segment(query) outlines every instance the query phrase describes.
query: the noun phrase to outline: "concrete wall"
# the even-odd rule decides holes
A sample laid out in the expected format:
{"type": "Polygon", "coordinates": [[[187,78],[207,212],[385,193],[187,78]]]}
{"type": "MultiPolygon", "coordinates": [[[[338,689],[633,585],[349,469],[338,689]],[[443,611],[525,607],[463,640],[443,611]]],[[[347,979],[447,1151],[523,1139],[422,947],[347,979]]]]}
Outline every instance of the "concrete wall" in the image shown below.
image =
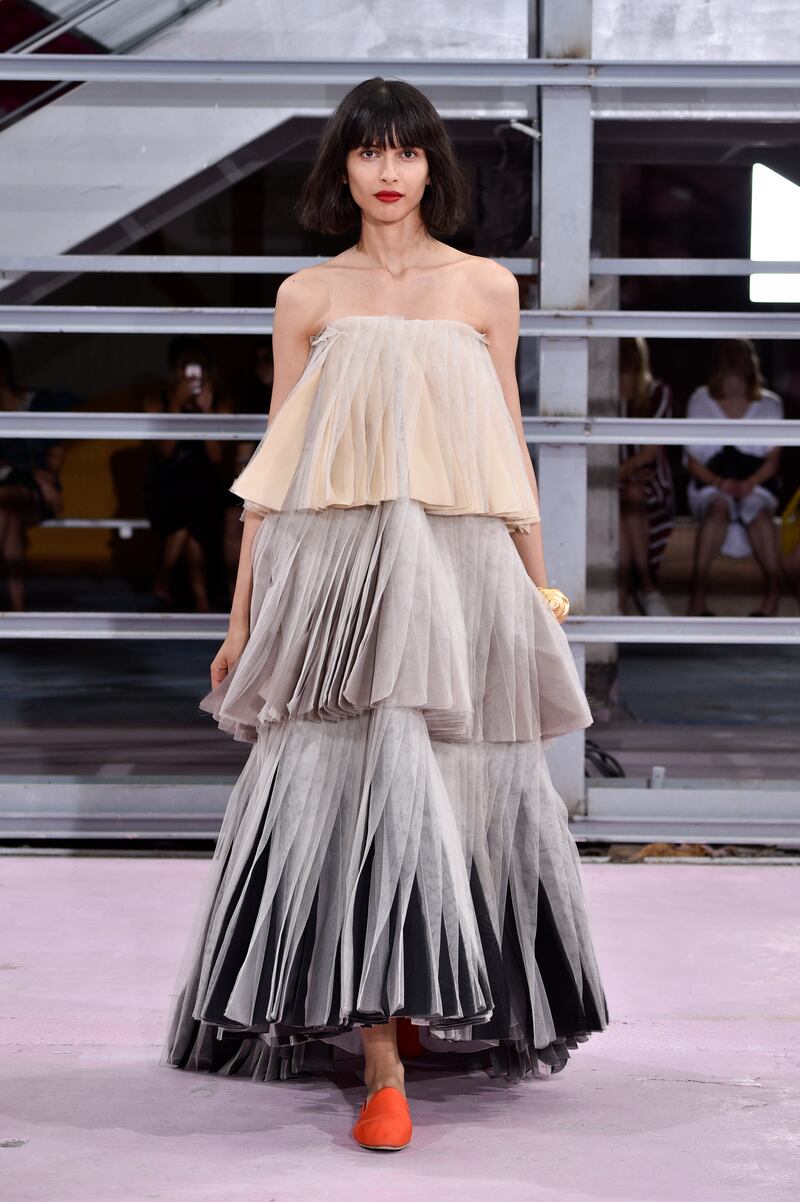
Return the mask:
{"type": "Polygon", "coordinates": [[[593,0],[593,57],[601,59],[656,59],[790,60],[800,57],[800,12],[794,0],[593,0]]]}
{"type": "MultiPolygon", "coordinates": [[[[0,247],[24,254],[64,252],[283,122],[294,113],[327,114],[339,98],[324,88],[271,89],[261,86],[208,86],[85,84],[10,127],[0,137],[0,247]]],[[[527,10],[519,0],[498,0],[489,18],[484,0],[458,0],[458,20],[453,20],[453,0],[398,5],[391,0],[366,4],[343,0],[322,0],[287,5],[278,0],[224,0],[201,10],[148,45],[140,56],[202,58],[332,57],[517,57],[527,52],[527,10]]]]}
{"type": "MultiPolygon", "coordinates": [[[[66,251],[284,120],[292,112],[326,113],[336,99],[313,87],[272,92],[265,87],[194,87],[86,84],[21,121],[0,136],[0,247],[23,253],[66,251]]],[[[499,0],[489,11],[484,0],[458,0],[456,21],[454,0],[416,0],[399,6],[394,0],[315,0],[287,5],[278,0],[222,0],[190,16],[139,52],[144,56],[212,57],[523,57],[527,50],[528,0],[499,0]]],[[[658,0],[594,0],[593,51],[597,57],[667,57],[792,58],[800,55],[800,27],[796,5],[778,0],[658,0]]]]}

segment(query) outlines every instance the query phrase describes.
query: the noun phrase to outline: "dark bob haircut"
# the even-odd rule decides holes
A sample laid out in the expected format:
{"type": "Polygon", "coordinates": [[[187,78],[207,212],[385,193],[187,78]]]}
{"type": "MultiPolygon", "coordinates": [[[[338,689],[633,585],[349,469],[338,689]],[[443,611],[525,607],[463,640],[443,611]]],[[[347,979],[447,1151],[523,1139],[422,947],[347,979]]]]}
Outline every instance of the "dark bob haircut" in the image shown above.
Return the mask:
{"type": "Polygon", "coordinates": [[[303,186],[295,211],[302,227],[336,236],[360,224],[361,212],[342,176],[346,174],[346,159],[350,150],[373,146],[398,148],[417,147],[424,150],[428,161],[430,184],[426,186],[420,206],[421,217],[429,234],[452,234],[462,226],[468,213],[469,181],[456,158],[454,147],[434,106],[422,92],[406,82],[373,77],[360,83],[344,96],[324,127],[316,160],[303,186]]]}

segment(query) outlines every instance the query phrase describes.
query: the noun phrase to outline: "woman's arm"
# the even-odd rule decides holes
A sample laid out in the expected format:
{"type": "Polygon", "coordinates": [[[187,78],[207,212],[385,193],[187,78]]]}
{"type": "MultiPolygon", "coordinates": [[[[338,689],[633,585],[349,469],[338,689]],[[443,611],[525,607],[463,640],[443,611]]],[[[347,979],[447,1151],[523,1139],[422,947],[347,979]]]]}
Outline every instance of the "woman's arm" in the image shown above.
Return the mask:
{"type": "MultiPolygon", "coordinates": [[[[758,485],[762,484],[778,472],[782,448],[781,445],[771,446],[766,452],[762,464],[748,477],[739,483],[741,495],[748,495],[758,485]]],[[[770,394],[767,406],[762,405],[762,409],[767,407],[767,413],[762,415],[774,420],[782,420],[784,416],[784,405],[782,399],[775,394],[770,394]]]]}
{"type": "Polygon", "coordinates": [[[228,634],[248,638],[250,630],[250,608],[252,592],[252,544],[261,519],[254,513],[246,512],[243,526],[236,580],[231,606],[228,628],[228,634]]]}
{"type": "Polygon", "coordinates": [[[778,471],[781,449],[778,445],[770,448],[761,465],[748,477],[739,483],[744,486],[742,490],[745,495],[758,485],[771,478],[778,471]]]}
{"type": "MultiPolygon", "coordinates": [[[[623,482],[636,474],[639,469],[656,463],[659,452],[662,448],[658,445],[653,444],[642,447],[639,452],[633,454],[621,461],[618,470],[619,480],[623,482]]],[[[669,386],[661,382],[656,382],[651,393],[651,411],[648,416],[655,419],[669,418],[672,414],[671,393],[669,386]]],[[[647,473],[648,477],[653,474],[647,473]]]]}
{"type": "MultiPolygon", "coordinates": [[[[482,302],[488,315],[484,323],[489,339],[489,349],[501,384],[505,400],[512,417],[522,452],[524,466],[539,509],[538,488],[524,433],[515,363],[520,324],[520,300],[517,280],[512,273],[492,260],[485,260],[484,278],[481,282],[482,302]]],[[[541,521],[532,524],[528,532],[512,531],[511,536],[530,578],[538,587],[546,587],[548,583],[544,557],[541,521]]]]}
{"type": "MultiPolygon", "coordinates": [[[[194,398],[194,402],[199,412],[207,414],[218,413],[234,413],[234,408],[231,397],[221,398],[217,397],[216,389],[209,379],[205,377],[202,389],[194,398]]],[[[215,465],[221,464],[224,458],[225,450],[222,440],[216,439],[204,439],[204,446],[208,460],[215,465]]]]}
{"type": "Polygon", "coordinates": [[[723,483],[723,478],[716,473],[689,453],[687,453],[686,466],[689,473],[702,484],[712,484],[718,487],[723,483]]]}
{"type": "Polygon", "coordinates": [[[641,468],[656,461],[658,447],[655,445],[648,445],[638,452],[630,456],[620,463],[618,472],[620,480],[626,480],[637,471],[641,468]]]}
{"type": "MultiPolygon", "coordinates": [[[[142,401],[142,410],[148,413],[164,413],[170,411],[161,396],[149,391],[142,401]]],[[[168,458],[173,454],[176,444],[176,439],[161,439],[152,441],[152,448],[154,453],[163,458],[168,458]]]]}

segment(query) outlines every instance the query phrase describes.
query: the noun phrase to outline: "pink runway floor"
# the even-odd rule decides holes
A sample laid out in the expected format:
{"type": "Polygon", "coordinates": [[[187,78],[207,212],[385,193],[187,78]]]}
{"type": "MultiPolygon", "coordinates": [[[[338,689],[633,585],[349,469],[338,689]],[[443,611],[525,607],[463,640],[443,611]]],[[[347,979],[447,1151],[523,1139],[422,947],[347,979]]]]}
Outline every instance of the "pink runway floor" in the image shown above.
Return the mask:
{"type": "Polygon", "coordinates": [[[785,1202],[796,1199],[800,1145],[800,868],[791,866],[584,864],[583,870],[613,1025],[576,1050],[565,1070],[551,1079],[507,1086],[480,1074],[462,1080],[409,1070],[406,1081],[416,1127],[411,1147],[393,1155],[359,1150],[348,1133],[364,1091],[356,1074],[270,1085],[183,1072],[156,1064],[171,988],[207,860],[10,856],[0,858],[0,898],[5,902],[0,971],[0,1159],[0,1194],[5,1202],[104,1202],[173,1199],[195,1202],[417,1202],[496,1202],[785,1202]]]}

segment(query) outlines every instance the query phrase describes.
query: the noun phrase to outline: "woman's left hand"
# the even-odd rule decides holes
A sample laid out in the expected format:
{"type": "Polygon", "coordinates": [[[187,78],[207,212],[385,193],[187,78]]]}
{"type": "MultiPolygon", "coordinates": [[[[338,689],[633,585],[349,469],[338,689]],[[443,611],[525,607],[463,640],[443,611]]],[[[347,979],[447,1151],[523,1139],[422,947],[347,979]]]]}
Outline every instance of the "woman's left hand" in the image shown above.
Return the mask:
{"type": "Polygon", "coordinates": [[[194,400],[196,406],[201,412],[210,413],[213,409],[214,397],[213,390],[208,383],[204,383],[203,388],[195,395],[194,400]]]}
{"type": "Polygon", "coordinates": [[[56,517],[60,517],[63,511],[63,500],[61,492],[56,486],[47,471],[43,469],[35,469],[34,474],[45,501],[56,517]]]}
{"type": "Polygon", "coordinates": [[[570,607],[568,598],[562,591],[554,587],[542,586],[538,586],[541,594],[559,623],[563,623],[569,612],[570,607]]]}

